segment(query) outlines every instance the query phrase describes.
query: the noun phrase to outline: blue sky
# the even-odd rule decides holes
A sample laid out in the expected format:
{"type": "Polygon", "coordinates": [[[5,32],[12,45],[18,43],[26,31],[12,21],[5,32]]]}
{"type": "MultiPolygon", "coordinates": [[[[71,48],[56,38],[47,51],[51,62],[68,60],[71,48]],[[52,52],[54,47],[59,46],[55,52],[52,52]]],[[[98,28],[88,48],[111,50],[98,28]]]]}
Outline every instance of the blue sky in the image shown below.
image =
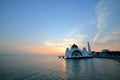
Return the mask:
{"type": "Polygon", "coordinates": [[[70,47],[73,43],[75,43],[81,48],[85,46],[86,46],[87,41],[90,41],[92,48],[92,50],[99,51],[105,48],[112,50],[119,50],[120,48],[120,31],[119,33],[120,27],[120,22],[119,24],[120,18],[120,10],[119,5],[120,1],[118,0],[1,0],[0,3],[0,52],[28,52],[49,53],[63,53],[66,47],[70,47]],[[116,47],[111,47],[114,46],[116,47]]]}

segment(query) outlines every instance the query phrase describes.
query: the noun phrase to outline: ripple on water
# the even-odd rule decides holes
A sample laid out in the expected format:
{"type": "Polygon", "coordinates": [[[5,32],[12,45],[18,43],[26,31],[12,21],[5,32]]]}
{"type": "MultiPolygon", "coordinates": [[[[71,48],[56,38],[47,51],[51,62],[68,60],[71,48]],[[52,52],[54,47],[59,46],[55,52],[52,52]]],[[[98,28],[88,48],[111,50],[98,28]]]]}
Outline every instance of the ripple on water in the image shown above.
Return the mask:
{"type": "Polygon", "coordinates": [[[0,56],[0,80],[120,80],[120,69],[119,62],[115,61],[116,60],[104,59],[96,59],[98,58],[90,59],[72,60],[59,59],[55,58],[57,57],[51,56],[43,58],[43,56],[23,56],[19,56],[15,55],[17,56],[0,56]],[[12,64],[9,64],[10,63],[12,64]]]}

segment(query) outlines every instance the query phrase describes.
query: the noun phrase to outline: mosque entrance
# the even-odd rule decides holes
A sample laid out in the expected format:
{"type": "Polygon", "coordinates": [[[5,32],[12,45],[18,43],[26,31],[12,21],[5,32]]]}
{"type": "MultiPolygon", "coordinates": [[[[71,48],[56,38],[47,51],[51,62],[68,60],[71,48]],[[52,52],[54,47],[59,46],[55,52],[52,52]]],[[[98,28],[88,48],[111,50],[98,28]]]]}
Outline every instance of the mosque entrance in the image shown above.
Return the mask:
{"type": "Polygon", "coordinates": [[[75,57],[79,56],[82,56],[82,54],[79,50],[75,50],[74,52],[73,50],[72,56],[77,56],[75,57]]]}

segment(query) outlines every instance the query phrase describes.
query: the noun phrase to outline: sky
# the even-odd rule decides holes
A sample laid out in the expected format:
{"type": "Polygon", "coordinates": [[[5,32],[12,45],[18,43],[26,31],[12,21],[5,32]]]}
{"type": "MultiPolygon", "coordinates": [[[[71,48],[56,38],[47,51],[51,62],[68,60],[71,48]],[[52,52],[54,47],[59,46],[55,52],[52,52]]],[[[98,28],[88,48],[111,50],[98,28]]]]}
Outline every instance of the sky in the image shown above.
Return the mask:
{"type": "Polygon", "coordinates": [[[92,51],[100,51],[104,49],[108,49],[114,51],[120,51],[120,0],[0,0],[0,53],[28,53],[49,54],[64,54],[65,51],[68,46],[70,48],[72,44],[76,43],[81,50],[84,47],[88,48],[87,47],[87,43],[89,40],[91,47],[92,51]]]}

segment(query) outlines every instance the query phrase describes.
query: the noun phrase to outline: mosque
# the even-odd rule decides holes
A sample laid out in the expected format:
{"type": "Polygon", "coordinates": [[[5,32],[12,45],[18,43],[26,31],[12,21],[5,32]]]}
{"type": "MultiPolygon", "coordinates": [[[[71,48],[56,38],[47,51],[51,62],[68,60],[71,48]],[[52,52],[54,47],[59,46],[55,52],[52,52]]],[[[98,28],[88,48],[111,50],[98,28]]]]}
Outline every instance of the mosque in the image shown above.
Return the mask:
{"type": "Polygon", "coordinates": [[[69,58],[67,59],[72,58],[92,58],[93,56],[92,51],[91,53],[91,48],[89,42],[87,43],[88,47],[88,51],[84,46],[82,50],[78,48],[79,47],[75,44],[72,45],[70,49],[68,48],[66,48],[65,54],[65,58],[69,58]]]}

